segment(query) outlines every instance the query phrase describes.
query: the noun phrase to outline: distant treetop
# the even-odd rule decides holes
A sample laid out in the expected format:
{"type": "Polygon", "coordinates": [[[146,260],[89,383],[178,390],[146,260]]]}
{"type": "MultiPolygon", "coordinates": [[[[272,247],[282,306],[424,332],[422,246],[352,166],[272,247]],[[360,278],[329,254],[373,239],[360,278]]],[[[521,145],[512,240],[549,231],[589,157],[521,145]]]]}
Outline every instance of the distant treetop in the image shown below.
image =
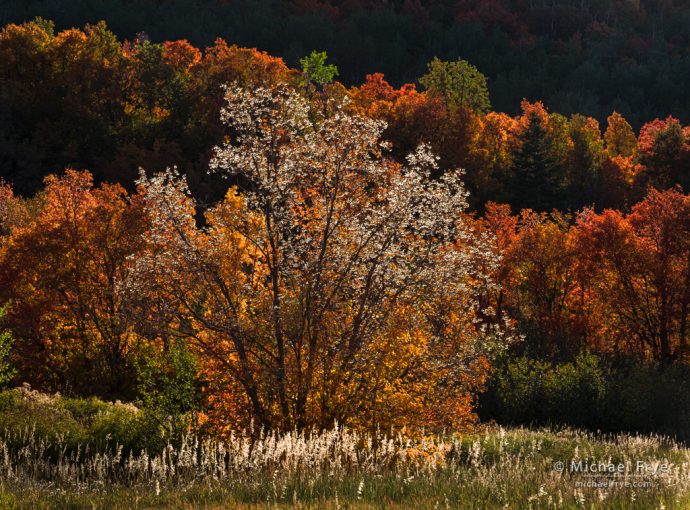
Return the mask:
{"type": "Polygon", "coordinates": [[[458,59],[457,61],[445,62],[435,57],[428,65],[428,73],[421,77],[419,81],[431,94],[442,96],[449,107],[464,107],[480,113],[487,113],[491,108],[486,77],[474,66],[464,60],[458,59]]]}

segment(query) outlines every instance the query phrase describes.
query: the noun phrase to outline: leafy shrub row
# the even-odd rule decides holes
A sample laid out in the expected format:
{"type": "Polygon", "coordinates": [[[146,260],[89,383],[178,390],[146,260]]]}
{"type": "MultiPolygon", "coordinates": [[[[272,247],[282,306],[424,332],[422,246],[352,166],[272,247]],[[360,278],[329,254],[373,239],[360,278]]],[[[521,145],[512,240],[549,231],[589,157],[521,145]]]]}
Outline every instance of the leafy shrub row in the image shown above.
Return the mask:
{"type": "Polygon", "coordinates": [[[610,362],[593,354],[580,354],[573,362],[553,364],[523,356],[505,360],[492,376],[485,392],[480,399],[480,415],[483,420],[494,420],[503,424],[569,426],[609,432],[630,431],[645,433],[657,433],[674,437],[686,443],[690,440],[690,395],[684,382],[689,380],[690,368],[683,365],[662,366],[617,360],[610,362]]]}

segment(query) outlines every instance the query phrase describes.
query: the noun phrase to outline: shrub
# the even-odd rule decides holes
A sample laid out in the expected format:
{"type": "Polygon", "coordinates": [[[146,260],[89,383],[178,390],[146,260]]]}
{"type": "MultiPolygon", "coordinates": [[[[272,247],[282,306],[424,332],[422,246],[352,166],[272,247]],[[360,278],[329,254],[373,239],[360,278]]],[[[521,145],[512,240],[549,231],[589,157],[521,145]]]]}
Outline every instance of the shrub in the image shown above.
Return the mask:
{"type": "Polygon", "coordinates": [[[27,385],[22,387],[0,392],[0,430],[7,439],[10,446],[14,441],[31,434],[52,444],[59,438],[62,445],[69,451],[73,451],[87,444],[99,451],[113,451],[120,446],[125,456],[132,452],[136,454],[143,450],[152,453],[160,452],[167,443],[172,431],[153,413],[139,409],[131,404],[105,402],[95,398],[84,399],[66,398],[58,394],[49,395],[35,391],[27,385]]]}
{"type": "Polygon", "coordinates": [[[98,414],[107,412],[111,404],[94,397],[88,398],[64,398],[64,397],[60,399],[61,406],[65,409],[78,421],[82,424],[87,426],[91,424],[94,419],[98,414]]]}
{"type": "Polygon", "coordinates": [[[72,414],[61,406],[59,395],[47,395],[31,389],[28,385],[18,388],[4,391],[0,393],[0,429],[9,438],[8,442],[12,444],[13,440],[32,432],[36,436],[44,439],[49,442],[54,441],[58,436],[62,438],[66,446],[70,449],[76,448],[87,440],[87,435],[83,426],[76,420],[72,414]]]}
{"type": "MultiPolygon", "coordinates": [[[[4,330],[0,330],[0,387],[6,386],[12,379],[16,373],[16,369],[10,364],[9,360],[10,353],[14,340],[10,332],[4,330]]],[[[2,321],[7,312],[7,305],[0,308],[0,321],[2,321]]]]}
{"type": "Polygon", "coordinates": [[[567,363],[559,365],[546,372],[543,383],[546,407],[545,411],[546,419],[549,423],[563,423],[571,426],[582,427],[590,426],[595,423],[597,417],[605,408],[603,404],[607,391],[607,383],[604,371],[599,360],[595,355],[582,353],[576,359],[574,363],[567,363]]]}
{"type": "Polygon", "coordinates": [[[154,352],[140,360],[138,370],[139,377],[138,390],[143,406],[148,409],[157,411],[167,416],[177,416],[197,408],[199,404],[200,394],[199,366],[196,358],[182,339],[177,339],[163,352],[154,352]]]}
{"type": "Polygon", "coordinates": [[[143,450],[153,453],[159,452],[166,446],[170,431],[153,413],[139,410],[133,406],[116,403],[110,406],[107,412],[98,413],[87,430],[87,434],[91,443],[104,450],[114,450],[118,445],[123,448],[124,455],[128,455],[130,452],[137,453],[143,450]]]}
{"type": "Polygon", "coordinates": [[[678,441],[690,442],[690,396],[686,390],[690,381],[690,367],[680,364],[665,367],[650,363],[632,362],[620,359],[606,360],[592,354],[581,354],[572,362],[553,364],[523,356],[504,360],[488,381],[487,390],[480,398],[479,412],[481,420],[494,420],[504,424],[573,426],[609,432],[655,433],[675,437],[678,441]]]}
{"type": "Polygon", "coordinates": [[[550,367],[547,363],[542,362],[525,357],[521,357],[509,361],[495,373],[489,382],[488,390],[481,400],[480,405],[484,412],[480,415],[488,415],[492,418],[502,423],[539,423],[544,421],[545,415],[545,397],[543,384],[550,367]]]}
{"type": "Polygon", "coordinates": [[[502,423],[521,424],[565,424],[582,427],[590,425],[590,418],[600,412],[606,392],[605,374],[597,357],[590,354],[580,354],[574,362],[556,365],[524,356],[505,361],[503,366],[495,372],[488,385],[488,390],[480,401],[480,415],[484,418],[495,419],[502,423]]]}

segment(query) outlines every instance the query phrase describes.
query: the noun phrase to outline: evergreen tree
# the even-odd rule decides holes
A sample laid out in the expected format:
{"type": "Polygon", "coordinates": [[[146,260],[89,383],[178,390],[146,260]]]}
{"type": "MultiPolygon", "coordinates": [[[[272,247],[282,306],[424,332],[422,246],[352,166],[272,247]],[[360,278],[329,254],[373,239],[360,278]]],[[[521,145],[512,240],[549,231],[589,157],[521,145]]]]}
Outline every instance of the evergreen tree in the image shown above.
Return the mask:
{"type": "Polygon", "coordinates": [[[560,206],[562,201],[563,188],[562,169],[552,149],[551,136],[541,117],[534,112],[529,115],[529,122],[524,131],[518,136],[519,146],[514,157],[511,182],[512,186],[509,191],[510,202],[516,209],[529,208],[538,211],[549,211],[560,206]]]}
{"type": "Polygon", "coordinates": [[[599,126],[596,120],[575,113],[570,122],[569,135],[571,142],[567,157],[567,169],[566,173],[567,191],[567,206],[575,210],[593,204],[600,193],[601,175],[601,169],[604,158],[604,145],[599,126]]]}

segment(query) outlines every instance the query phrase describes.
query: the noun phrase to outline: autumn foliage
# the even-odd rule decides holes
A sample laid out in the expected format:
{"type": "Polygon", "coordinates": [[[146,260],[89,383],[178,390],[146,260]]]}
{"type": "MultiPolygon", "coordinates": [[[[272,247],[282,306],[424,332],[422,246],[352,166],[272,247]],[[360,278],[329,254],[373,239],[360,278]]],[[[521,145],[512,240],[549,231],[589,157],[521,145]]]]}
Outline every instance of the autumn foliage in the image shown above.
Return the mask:
{"type": "Polygon", "coordinates": [[[199,360],[206,387],[208,426],[219,432],[251,424],[285,429],[346,423],[355,426],[466,426],[473,422],[473,396],[483,384],[493,353],[511,342],[510,321],[476,300],[490,291],[499,254],[490,246],[491,236],[473,228],[459,171],[431,181],[437,159],[422,145],[401,165],[382,155],[381,122],[345,112],[346,103],[321,117],[304,97],[289,87],[248,91],[236,85],[228,88],[222,116],[235,136],[216,149],[211,170],[230,176],[242,172],[244,188],[231,188],[225,199],[206,211],[202,221],[184,180],[173,171],[140,178],[137,192],[130,196],[117,184],[94,187],[90,173],[68,170],[63,177],[49,176],[41,193],[29,201],[17,198],[5,187],[2,265],[3,301],[15,303],[8,321],[19,340],[17,361],[36,385],[116,396],[135,395],[137,361],[142,357],[166,352],[174,339],[183,338],[199,360]]]}
{"type": "MultiPolygon", "coordinates": [[[[35,193],[46,175],[68,168],[89,169],[97,182],[118,182],[131,191],[140,166],[156,172],[176,164],[185,169],[193,193],[206,205],[223,198],[221,181],[207,173],[212,147],[221,144],[227,132],[217,114],[223,104],[222,85],[236,82],[249,87],[304,83],[302,75],[277,58],[256,50],[231,45],[219,38],[203,51],[184,40],[151,43],[145,36],[122,42],[103,23],[56,33],[51,22],[40,19],[20,25],[6,25],[0,34],[0,94],[6,107],[1,113],[6,120],[0,176],[13,183],[16,193],[35,193]]],[[[509,203],[516,209],[527,207],[547,212],[554,208],[575,211],[593,204],[598,208],[628,208],[643,197],[649,185],[665,189],[679,183],[687,188],[688,130],[674,117],[648,122],[636,134],[623,116],[613,111],[604,125],[593,118],[575,114],[568,117],[548,111],[543,103],[523,101],[518,116],[489,111],[485,78],[466,61],[448,62],[434,61],[420,83],[393,87],[381,73],[370,74],[362,85],[347,88],[336,82],[325,85],[324,92],[335,100],[347,95],[353,112],[387,122],[383,137],[392,143],[392,155],[399,163],[421,143],[428,143],[440,157],[439,169],[463,168],[472,208],[481,210],[487,201],[509,203]],[[527,199],[525,190],[537,185],[539,201],[527,199]],[[541,169],[532,176],[531,168],[541,169]]],[[[468,16],[478,14],[472,1],[461,9],[468,16]]]]}
{"type": "Polygon", "coordinates": [[[46,178],[44,190],[31,201],[9,198],[4,224],[9,234],[2,245],[2,300],[13,304],[8,320],[18,341],[16,347],[25,368],[24,379],[35,384],[59,386],[68,382],[75,390],[115,395],[131,388],[132,353],[140,340],[131,329],[125,303],[121,299],[117,285],[127,271],[127,258],[139,250],[144,223],[140,210],[119,185],[104,185],[94,190],[91,174],[69,170],[60,178],[53,176],[46,178]]]}
{"type": "Polygon", "coordinates": [[[479,221],[480,228],[495,232],[504,257],[498,276],[505,290],[493,298],[494,304],[520,320],[536,351],[550,357],[569,359],[585,348],[601,353],[634,355],[640,359],[649,359],[664,363],[687,360],[687,327],[690,292],[690,263],[688,197],[678,189],[663,191],[653,190],[627,214],[616,210],[605,210],[601,214],[587,208],[572,218],[557,213],[539,214],[527,210],[513,216],[506,207],[489,204],[486,217],[479,221]]]}
{"type": "Polygon", "coordinates": [[[158,326],[187,337],[205,364],[213,405],[213,420],[220,428],[246,425],[253,418],[259,425],[283,428],[329,425],[335,421],[361,426],[386,425],[467,425],[471,420],[471,395],[485,377],[491,346],[505,344],[507,335],[497,322],[482,321],[473,298],[491,283],[482,268],[494,264],[492,251],[484,249],[485,237],[475,236],[462,214],[466,196],[457,175],[448,174],[436,184],[427,180],[437,163],[423,146],[410,156],[404,167],[380,156],[380,122],[338,111],[313,123],[308,102],[291,89],[245,91],[231,86],[222,115],[236,137],[216,150],[211,169],[229,175],[241,172],[248,182],[242,191],[231,188],[225,200],[205,214],[206,229],[197,229],[194,203],[183,180],[170,173],[139,180],[151,225],[147,237],[149,248],[137,261],[130,285],[134,292],[159,296],[174,316],[158,326]]]}
{"type": "Polygon", "coordinates": [[[434,61],[421,89],[411,83],[395,88],[380,74],[368,75],[365,84],[348,88],[331,80],[334,73],[298,72],[265,53],[220,41],[202,52],[184,40],[153,44],[143,38],[120,43],[102,24],[55,33],[47,21],[6,26],[0,34],[0,86],[11,117],[21,118],[3,165],[8,183],[0,182],[0,306],[8,305],[4,322],[15,339],[11,357],[21,379],[43,389],[130,399],[144,398],[152,367],[162,367],[158,380],[174,380],[175,356],[187,356],[184,370],[197,372],[182,386],[202,389],[198,420],[218,434],[249,425],[283,429],[330,426],[336,422],[355,427],[465,427],[475,422],[474,405],[497,357],[516,351],[554,362],[574,360],[583,352],[648,362],[660,367],[687,364],[690,309],[690,199],[687,195],[690,130],[673,117],[644,124],[638,135],[618,112],[611,115],[604,130],[594,118],[550,112],[541,102],[523,101],[518,116],[490,111],[484,76],[469,63],[434,61]]]}

